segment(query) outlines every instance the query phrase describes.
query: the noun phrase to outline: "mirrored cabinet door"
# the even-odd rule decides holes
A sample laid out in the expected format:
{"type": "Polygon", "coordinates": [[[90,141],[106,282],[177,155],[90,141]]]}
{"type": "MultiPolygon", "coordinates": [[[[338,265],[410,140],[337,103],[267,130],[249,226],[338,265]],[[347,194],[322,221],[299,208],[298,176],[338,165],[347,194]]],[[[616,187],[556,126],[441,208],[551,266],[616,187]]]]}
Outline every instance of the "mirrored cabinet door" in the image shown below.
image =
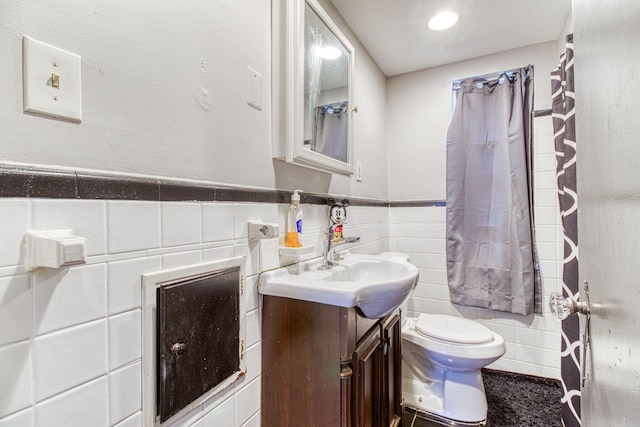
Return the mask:
{"type": "Polygon", "coordinates": [[[350,53],[310,5],[306,3],[304,13],[305,22],[304,32],[304,148],[348,164],[348,145],[349,67],[350,53]]]}
{"type": "Polygon", "coordinates": [[[354,49],[335,23],[316,0],[287,0],[286,21],[286,161],[322,170],[352,175],[353,171],[353,145],[352,138],[354,49]]]}

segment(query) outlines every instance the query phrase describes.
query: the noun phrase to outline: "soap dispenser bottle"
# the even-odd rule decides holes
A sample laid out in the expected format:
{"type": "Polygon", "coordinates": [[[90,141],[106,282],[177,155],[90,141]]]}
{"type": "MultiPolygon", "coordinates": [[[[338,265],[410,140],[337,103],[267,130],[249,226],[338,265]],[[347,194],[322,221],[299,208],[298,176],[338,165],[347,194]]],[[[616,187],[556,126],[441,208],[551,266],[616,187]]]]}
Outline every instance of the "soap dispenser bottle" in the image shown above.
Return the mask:
{"type": "Polygon", "coordinates": [[[287,217],[287,226],[285,238],[285,247],[302,247],[302,241],[301,237],[302,231],[303,213],[300,204],[300,197],[299,193],[302,190],[295,190],[292,195],[287,217]]]}

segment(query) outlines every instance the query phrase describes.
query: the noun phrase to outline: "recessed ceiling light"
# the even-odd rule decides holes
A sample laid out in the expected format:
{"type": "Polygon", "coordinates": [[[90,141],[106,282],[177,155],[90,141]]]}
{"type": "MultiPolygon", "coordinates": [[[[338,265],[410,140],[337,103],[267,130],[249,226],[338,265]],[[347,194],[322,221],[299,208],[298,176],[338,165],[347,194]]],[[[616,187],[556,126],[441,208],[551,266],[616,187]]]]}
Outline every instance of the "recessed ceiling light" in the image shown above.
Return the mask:
{"type": "Polygon", "coordinates": [[[433,30],[437,31],[442,30],[449,28],[457,23],[459,17],[456,13],[449,11],[444,11],[437,14],[431,18],[428,22],[428,27],[433,30]]]}
{"type": "Polygon", "coordinates": [[[334,46],[322,46],[324,47],[320,47],[318,53],[321,58],[331,60],[339,58],[342,54],[340,50],[334,46]]]}

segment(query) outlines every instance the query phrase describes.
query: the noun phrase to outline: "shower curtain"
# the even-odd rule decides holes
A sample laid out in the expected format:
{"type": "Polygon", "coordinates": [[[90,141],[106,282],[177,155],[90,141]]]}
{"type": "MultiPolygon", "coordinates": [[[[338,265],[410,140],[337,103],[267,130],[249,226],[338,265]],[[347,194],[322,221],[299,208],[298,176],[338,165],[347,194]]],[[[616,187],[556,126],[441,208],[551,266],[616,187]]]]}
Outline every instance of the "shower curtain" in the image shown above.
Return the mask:
{"type": "Polygon", "coordinates": [[[348,124],[346,106],[335,107],[327,108],[327,105],[316,108],[315,120],[316,126],[311,150],[343,162],[347,162],[347,130],[348,124]]]}
{"type": "MultiPolygon", "coordinates": [[[[563,293],[565,297],[576,298],[579,293],[578,270],[577,198],[576,169],[575,106],[573,56],[573,35],[568,35],[566,41],[566,52],[562,54],[559,66],[551,73],[552,111],[557,170],[558,197],[564,236],[563,279],[563,293]]],[[[561,379],[564,394],[562,398],[562,418],[564,427],[581,426],[580,411],[580,351],[579,320],[578,316],[570,316],[562,322],[561,362],[561,379]]]]}
{"type": "Polygon", "coordinates": [[[540,297],[540,283],[533,236],[531,170],[531,128],[533,67],[529,66],[502,74],[491,80],[474,78],[463,80],[456,92],[456,105],[447,138],[447,240],[446,245],[448,277],[451,301],[458,304],[527,315],[533,312],[541,312],[540,297]]]}

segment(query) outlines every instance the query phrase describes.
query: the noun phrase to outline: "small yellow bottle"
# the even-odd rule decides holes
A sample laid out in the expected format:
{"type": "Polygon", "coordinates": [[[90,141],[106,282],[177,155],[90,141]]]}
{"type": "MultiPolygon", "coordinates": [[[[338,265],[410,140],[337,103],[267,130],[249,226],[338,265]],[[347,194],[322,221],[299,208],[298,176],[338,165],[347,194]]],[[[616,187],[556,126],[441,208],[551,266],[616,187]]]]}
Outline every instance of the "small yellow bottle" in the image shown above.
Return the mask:
{"type": "Polygon", "coordinates": [[[302,225],[303,216],[301,207],[300,206],[300,197],[299,192],[302,190],[295,190],[291,197],[291,203],[288,211],[287,220],[287,225],[285,239],[285,247],[301,247],[302,245],[301,241],[302,225]]]}

